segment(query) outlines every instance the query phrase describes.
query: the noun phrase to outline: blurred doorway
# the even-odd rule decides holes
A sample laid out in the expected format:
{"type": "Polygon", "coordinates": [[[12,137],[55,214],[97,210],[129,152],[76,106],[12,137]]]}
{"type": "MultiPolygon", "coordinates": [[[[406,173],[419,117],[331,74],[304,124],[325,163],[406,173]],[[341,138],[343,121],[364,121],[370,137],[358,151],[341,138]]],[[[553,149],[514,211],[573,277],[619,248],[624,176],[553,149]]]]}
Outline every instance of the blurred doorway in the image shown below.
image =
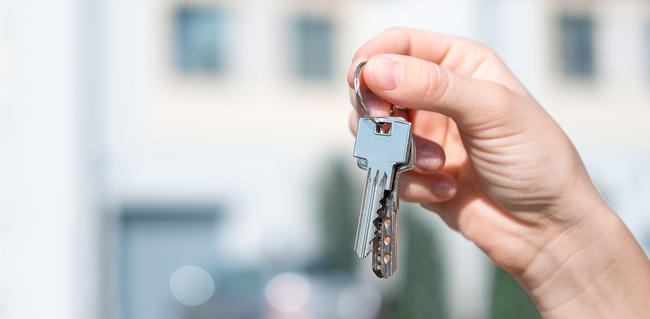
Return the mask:
{"type": "Polygon", "coordinates": [[[216,227],[219,220],[219,208],[212,205],[190,205],[158,206],[137,205],[124,208],[119,221],[120,234],[119,291],[122,313],[121,317],[125,319],[156,319],[197,317],[196,311],[200,311],[200,305],[207,302],[213,297],[215,290],[214,273],[218,259],[216,236],[216,227]]]}

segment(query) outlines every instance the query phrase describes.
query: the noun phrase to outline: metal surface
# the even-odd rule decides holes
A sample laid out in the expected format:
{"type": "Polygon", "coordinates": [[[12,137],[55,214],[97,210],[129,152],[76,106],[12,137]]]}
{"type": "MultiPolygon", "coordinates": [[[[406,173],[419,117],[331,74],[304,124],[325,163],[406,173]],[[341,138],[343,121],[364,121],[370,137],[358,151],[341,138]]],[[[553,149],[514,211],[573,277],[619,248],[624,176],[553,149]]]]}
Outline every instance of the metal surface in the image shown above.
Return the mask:
{"type": "Polygon", "coordinates": [[[396,269],[397,263],[397,235],[398,189],[396,184],[394,189],[388,193],[384,200],[384,204],[378,214],[378,218],[372,222],[375,228],[375,235],[372,241],[372,270],[379,278],[386,278],[392,276],[396,269]]]}
{"type": "Polygon", "coordinates": [[[396,249],[397,213],[399,208],[398,189],[398,178],[400,173],[411,168],[415,160],[415,151],[411,131],[411,123],[399,117],[375,118],[377,119],[363,118],[359,119],[354,151],[354,155],[358,160],[359,167],[367,170],[367,174],[362,201],[355,243],[355,251],[360,258],[364,258],[372,251],[372,270],[379,277],[384,278],[391,277],[396,268],[396,249]]]}

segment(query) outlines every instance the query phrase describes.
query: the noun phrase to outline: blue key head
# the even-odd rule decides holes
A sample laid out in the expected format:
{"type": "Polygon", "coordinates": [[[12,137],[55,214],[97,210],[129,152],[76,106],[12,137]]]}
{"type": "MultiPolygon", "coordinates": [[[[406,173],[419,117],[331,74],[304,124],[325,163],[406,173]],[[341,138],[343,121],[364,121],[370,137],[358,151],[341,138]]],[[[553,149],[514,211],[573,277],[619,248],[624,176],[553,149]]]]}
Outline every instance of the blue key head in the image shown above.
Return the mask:
{"type": "Polygon", "coordinates": [[[384,118],[375,118],[376,124],[368,118],[360,118],[358,123],[357,132],[354,149],[354,156],[369,162],[387,162],[399,164],[407,162],[408,158],[409,143],[411,138],[411,123],[399,117],[388,117],[384,118]]]}

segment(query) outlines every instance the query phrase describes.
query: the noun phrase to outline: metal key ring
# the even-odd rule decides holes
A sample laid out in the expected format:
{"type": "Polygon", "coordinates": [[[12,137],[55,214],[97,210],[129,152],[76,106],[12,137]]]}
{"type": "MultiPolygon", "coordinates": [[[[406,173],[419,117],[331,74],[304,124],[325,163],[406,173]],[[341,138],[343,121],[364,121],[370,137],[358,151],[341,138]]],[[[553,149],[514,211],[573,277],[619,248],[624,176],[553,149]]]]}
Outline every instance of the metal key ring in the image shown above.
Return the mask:
{"type": "Polygon", "coordinates": [[[354,75],[354,89],[357,101],[358,106],[362,111],[364,116],[372,121],[376,126],[380,124],[372,117],[371,117],[364,104],[363,101],[360,89],[360,78],[363,67],[367,62],[362,60],[356,68],[354,75]]]}

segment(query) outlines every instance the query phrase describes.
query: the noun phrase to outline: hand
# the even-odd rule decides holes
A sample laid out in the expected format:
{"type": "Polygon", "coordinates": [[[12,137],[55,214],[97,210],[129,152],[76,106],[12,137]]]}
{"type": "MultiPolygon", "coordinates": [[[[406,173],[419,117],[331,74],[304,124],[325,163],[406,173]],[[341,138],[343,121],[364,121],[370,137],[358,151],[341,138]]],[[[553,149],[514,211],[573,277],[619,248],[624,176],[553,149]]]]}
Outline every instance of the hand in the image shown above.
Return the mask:
{"type": "MultiPolygon", "coordinates": [[[[449,226],[459,231],[487,254],[494,263],[511,274],[529,294],[544,317],[594,314],[584,304],[620,311],[613,314],[635,314],[620,309],[650,313],[650,264],[629,232],[602,199],[593,185],[575,148],[556,122],[550,117],[492,50],[469,40],[415,30],[391,29],[368,41],[357,52],[347,77],[351,88],[355,68],[360,61],[367,60],[362,77],[363,84],[370,92],[364,102],[374,116],[385,115],[391,103],[408,108],[406,115],[413,124],[416,144],[416,169],[401,176],[400,195],[405,200],[419,202],[422,206],[438,213],[449,226]],[[631,300],[610,299],[607,305],[588,293],[604,284],[604,296],[620,287],[622,281],[641,295],[633,307],[627,307],[631,300]],[[634,268],[642,284],[625,281],[616,271],[629,270],[634,268]]],[[[353,112],[350,125],[355,131],[358,114],[353,112]]]]}

